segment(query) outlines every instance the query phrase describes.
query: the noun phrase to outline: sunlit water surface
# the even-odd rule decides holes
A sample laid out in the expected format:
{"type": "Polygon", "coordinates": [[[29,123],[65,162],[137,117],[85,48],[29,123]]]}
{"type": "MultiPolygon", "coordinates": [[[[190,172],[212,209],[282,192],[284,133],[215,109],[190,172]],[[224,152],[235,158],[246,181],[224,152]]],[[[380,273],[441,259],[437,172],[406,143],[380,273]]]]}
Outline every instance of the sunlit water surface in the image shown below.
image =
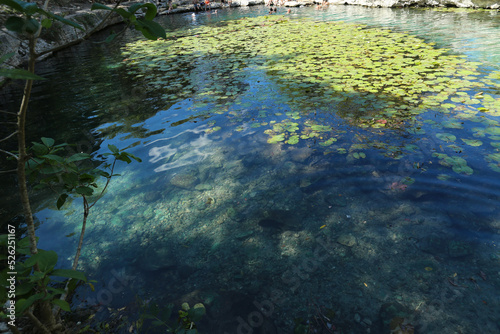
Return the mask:
{"type": "MultiPolygon", "coordinates": [[[[408,325],[420,333],[497,333],[500,329],[500,259],[499,174],[483,157],[498,151],[493,138],[478,138],[471,122],[444,129],[438,125],[449,116],[431,111],[415,118],[426,134],[406,129],[376,133],[387,146],[363,145],[373,140],[374,132],[358,127],[339,111],[312,107],[307,117],[336,127],[344,135],[333,147],[324,147],[312,140],[293,144],[269,144],[265,126],[252,126],[255,117],[264,123],[284,120],[293,109],[290,96],[262,71],[245,69],[245,86],[222,107],[197,94],[168,103],[161,99],[161,91],[153,91],[123,71],[120,44],[107,47],[86,42],[38,65],[40,74],[49,78],[52,84],[36,87],[30,127],[36,126],[34,137],[53,137],[59,141],[77,142],[79,151],[104,153],[108,144],[128,149],[144,162],[118,166],[119,177],[114,178],[104,198],[91,210],[80,267],[97,281],[95,292],[81,291],[74,307],[98,309],[97,318],[106,322],[125,314],[132,320],[142,309],[137,297],[151,304],[205,303],[209,314],[199,324],[200,333],[290,333],[299,325],[327,333],[383,333],[408,325]],[[456,135],[455,155],[465,158],[473,173],[457,173],[432,153],[448,153],[450,144],[435,135],[444,132],[456,135]],[[482,139],[482,146],[466,145],[460,138],[482,139]]],[[[318,12],[312,8],[293,8],[290,16],[358,23],[416,35],[427,41],[484,64],[484,71],[500,70],[500,17],[498,12],[455,12],[414,9],[383,9],[348,6],[334,6],[318,12]]],[[[69,267],[81,223],[81,203],[77,200],[59,212],[45,201],[38,210],[40,247],[59,252],[62,266],[69,267]]],[[[208,13],[171,15],[158,19],[171,29],[214,24],[219,21],[266,14],[267,9],[261,6],[208,13]]],[[[204,75],[211,69],[201,61],[192,70],[195,83],[204,88],[204,75]]],[[[123,39],[138,39],[132,32],[123,39]]],[[[487,116],[493,123],[498,117],[487,116]]]]}

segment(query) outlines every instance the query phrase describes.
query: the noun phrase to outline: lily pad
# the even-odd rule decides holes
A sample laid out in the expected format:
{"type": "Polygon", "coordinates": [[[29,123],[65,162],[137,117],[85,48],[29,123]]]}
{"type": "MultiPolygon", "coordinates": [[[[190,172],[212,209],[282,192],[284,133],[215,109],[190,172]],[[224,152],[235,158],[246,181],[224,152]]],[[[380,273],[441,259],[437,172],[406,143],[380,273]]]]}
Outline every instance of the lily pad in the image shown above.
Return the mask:
{"type": "Polygon", "coordinates": [[[452,135],[454,134],[446,133],[439,133],[435,135],[437,136],[436,137],[441,140],[448,142],[454,142],[456,140],[456,136],[452,135]]]}
{"type": "Polygon", "coordinates": [[[270,138],[267,142],[272,144],[273,143],[277,143],[285,140],[285,135],[283,134],[277,134],[279,135],[275,135],[270,138]]]}
{"type": "Polygon", "coordinates": [[[297,144],[299,141],[299,136],[297,135],[292,135],[294,136],[290,136],[290,138],[285,142],[291,145],[297,144]]]}
{"type": "Polygon", "coordinates": [[[466,139],[462,138],[461,140],[468,145],[471,146],[475,147],[480,146],[483,144],[481,140],[473,139],[466,139]]]}

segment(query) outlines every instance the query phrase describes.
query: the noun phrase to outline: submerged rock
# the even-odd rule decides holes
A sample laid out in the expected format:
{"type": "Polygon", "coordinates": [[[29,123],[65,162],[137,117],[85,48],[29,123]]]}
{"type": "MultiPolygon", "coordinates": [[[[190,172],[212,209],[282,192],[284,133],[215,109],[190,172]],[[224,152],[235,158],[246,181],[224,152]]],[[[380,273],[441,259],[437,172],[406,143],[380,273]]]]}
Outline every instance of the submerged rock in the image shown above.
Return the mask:
{"type": "Polygon", "coordinates": [[[136,262],[140,269],[146,271],[171,270],[175,269],[177,266],[176,258],[172,256],[173,252],[166,248],[162,248],[150,247],[140,256],[136,258],[136,262]]]}
{"type": "Polygon", "coordinates": [[[285,224],[281,221],[279,221],[272,219],[264,218],[266,219],[261,219],[258,224],[260,226],[266,228],[281,230],[283,229],[284,225],[285,224]]]}
{"type": "Polygon", "coordinates": [[[471,255],[472,255],[472,251],[471,247],[468,243],[461,241],[455,240],[451,240],[448,244],[448,253],[450,257],[457,258],[465,257],[471,255]]]}
{"type": "Polygon", "coordinates": [[[356,239],[353,235],[349,234],[342,234],[337,238],[337,242],[345,246],[350,247],[354,246],[356,243],[356,239]]]}
{"type": "Polygon", "coordinates": [[[192,189],[197,182],[199,181],[197,177],[195,175],[189,174],[175,174],[170,181],[171,184],[178,187],[185,189],[192,189]]]}
{"type": "Polygon", "coordinates": [[[382,305],[379,311],[379,319],[380,333],[394,333],[402,333],[409,334],[414,332],[412,331],[405,332],[396,330],[400,330],[402,325],[409,330],[413,327],[409,323],[407,319],[410,319],[411,313],[408,308],[397,302],[392,303],[387,303],[382,305]]]}
{"type": "Polygon", "coordinates": [[[273,210],[268,212],[265,218],[261,219],[257,224],[265,229],[277,231],[297,231],[302,230],[302,217],[295,212],[283,210],[273,210]]]}

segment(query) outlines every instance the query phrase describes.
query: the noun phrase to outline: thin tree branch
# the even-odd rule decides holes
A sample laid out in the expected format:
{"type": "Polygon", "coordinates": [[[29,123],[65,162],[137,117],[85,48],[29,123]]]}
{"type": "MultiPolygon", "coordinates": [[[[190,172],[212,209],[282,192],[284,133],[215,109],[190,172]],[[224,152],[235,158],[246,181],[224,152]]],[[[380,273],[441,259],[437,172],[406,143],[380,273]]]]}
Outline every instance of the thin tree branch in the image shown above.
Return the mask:
{"type": "MultiPolygon", "coordinates": [[[[4,138],[0,140],[0,142],[8,140],[9,138],[17,134],[18,133],[17,129],[16,131],[4,138]]],[[[15,124],[17,124],[16,122],[15,124]]]]}
{"type": "Polygon", "coordinates": [[[123,0],[119,0],[116,4],[111,12],[110,10],[109,12],[102,20],[99,24],[86,34],[84,38],[86,39],[87,38],[95,32],[100,30],[104,24],[104,22],[108,20],[108,19],[114,12],[113,10],[114,10],[119,7],[123,0]]]}
{"type": "Polygon", "coordinates": [[[17,113],[13,112],[6,111],[2,110],[0,110],[1,113],[4,113],[13,115],[17,116],[17,113]]]}
{"type": "Polygon", "coordinates": [[[87,217],[88,217],[90,208],[87,200],[85,196],[86,195],[82,195],[83,199],[84,209],[84,214],[82,228],[79,240],[79,242],[72,268],[74,270],[76,270],[78,263],[79,257],[80,255],[83,242],[83,239],[86,227],[87,217]]]}
{"type": "Polygon", "coordinates": [[[13,172],[17,172],[17,169],[11,169],[13,170],[1,171],[0,170],[0,174],[3,174],[13,172]]]}
{"type": "MultiPolygon", "coordinates": [[[[128,23],[125,27],[124,29],[123,29],[118,33],[116,35],[114,38],[115,38],[123,34],[130,28],[131,24],[132,23],[128,23]]],[[[107,43],[106,40],[101,41],[93,42],[95,44],[102,44],[107,43]]]]}
{"type": "Polygon", "coordinates": [[[29,311],[25,313],[28,315],[28,316],[39,329],[45,334],[51,334],[51,332],[41,323],[37,317],[33,315],[34,314],[29,311]]]}
{"type": "Polygon", "coordinates": [[[6,151],[2,149],[0,149],[0,152],[4,153],[13,157],[17,160],[19,160],[19,157],[16,155],[10,152],[6,151]]]}
{"type": "Polygon", "coordinates": [[[116,161],[117,161],[116,158],[115,159],[110,170],[110,175],[107,179],[107,181],[104,187],[101,192],[97,198],[89,207],[89,209],[93,207],[97,202],[97,201],[101,199],[105,192],[105,191],[109,184],[115,167],[116,161]]]}
{"type": "MultiPolygon", "coordinates": [[[[82,195],[83,199],[84,209],[84,214],[82,228],[80,236],[79,243],[73,264],[72,270],[76,270],[83,242],[83,239],[86,227],[87,218],[90,210],[104,194],[105,191],[109,184],[112,177],[115,166],[117,159],[115,158],[111,167],[110,171],[110,175],[107,179],[106,183],[98,197],[93,203],[89,205],[88,201],[84,195],[82,195]]],[[[60,299],[65,301],[68,294],[69,280],[65,287],[65,293],[61,295],[60,299]]],[[[59,315],[60,309],[57,305],[52,312],[56,315],[59,315]]]]}
{"type": "MultiPolygon", "coordinates": [[[[82,195],[83,199],[84,209],[84,214],[81,232],[80,235],[79,242],[75,256],[75,257],[72,268],[74,270],[76,270],[78,263],[83,243],[83,240],[86,227],[87,217],[88,217],[90,208],[86,198],[85,195],[82,195]]],[[[65,293],[63,293],[59,299],[65,301],[69,291],[69,279],[65,287],[65,293]]],[[[53,314],[57,316],[61,310],[59,306],[55,306],[53,310],[53,314]]]]}
{"type": "MultiPolygon", "coordinates": [[[[30,243],[30,249],[32,256],[38,253],[35,231],[35,226],[28,193],[25,167],[25,163],[28,158],[28,155],[26,151],[26,140],[25,136],[27,111],[33,83],[33,80],[27,80],[24,91],[20,109],[17,116],[18,126],[18,146],[19,156],[17,157],[18,163],[17,167],[19,192],[23,206],[25,219],[27,224],[30,243]]],[[[30,54],[28,66],[28,72],[35,73],[35,52],[36,38],[30,36],[29,41],[29,48],[30,54]]],[[[39,266],[35,266],[36,269],[39,266]]]]}

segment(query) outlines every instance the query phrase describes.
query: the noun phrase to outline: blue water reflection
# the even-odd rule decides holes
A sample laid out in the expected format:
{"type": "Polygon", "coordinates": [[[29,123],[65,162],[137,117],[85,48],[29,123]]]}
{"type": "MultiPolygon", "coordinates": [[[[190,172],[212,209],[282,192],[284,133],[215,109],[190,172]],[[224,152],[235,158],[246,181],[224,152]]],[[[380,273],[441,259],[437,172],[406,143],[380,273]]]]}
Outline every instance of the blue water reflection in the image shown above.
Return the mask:
{"type": "MultiPolygon", "coordinates": [[[[334,126],[339,135],[335,152],[305,141],[295,145],[271,144],[258,123],[285,121],[292,99],[275,78],[254,68],[244,68],[244,90],[223,104],[196,93],[182,101],[164,102],[162,93],[132,86],[137,83],[116,65],[122,61],[119,46],[104,48],[88,43],[39,65],[41,73],[53,80],[66,72],[65,81],[37,87],[34,114],[55,108],[78,119],[73,123],[56,121],[40,131],[70,142],[76,127],[85,127],[93,152],[103,154],[108,144],[127,148],[144,162],[120,167],[104,198],[92,209],[80,265],[98,284],[95,292],[81,291],[74,306],[97,309],[97,319],[108,321],[122,315],[137,316],[141,305],[135,301],[137,296],[147,303],[205,303],[209,315],[198,325],[201,333],[270,333],[291,333],[302,325],[321,333],[383,333],[413,327],[420,333],[495,333],[500,331],[498,316],[500,309],[500,249],[499,173],[488,167],[483,155],[498,152],[490,136],[481,139],[484,145],[476,147],[457,142],[457,151],[462,149],[474,174],[454,173],[442,154],[445,142],[436,135],[445,131],[474,141],[474,123],[468,120],[445,129],[438,126],[447,120],[448,115],[430,110],[409,123],[385,132],[357,127],[334,106],[315,105],[303,115],[334,126]],[[98,58],[101,65],[97,70],[88,69],[98,58]],[[72,51],[82,55],[75,63],[72,51]],[[416,131],[425,127],[425,135],[416,131]]],[[[350,6],[332,6],[322,12],[309,8],[293,8],[291,16],[361,23],[374,27],[404,31],[485,64],[484,71],[500,66],[498,11],[471,14],[415,9],[391,9],[350,6]]],[[[81,223],[81,204],[77,199],[62,211],[40,204],[40,248],[58,250],[64,266],[69,264],[81,223]]],[[[171,15],[158,19],[170,29],[183,29],[243,17],[267,14],[267,7],[218,10],[218,14],[208,13],[171,15]]],[[[195,79],[200,79],[211,70],[200,66],[195,79]]],[[[198,85],[198,90],[210,82],[206,78],[198,85]]],[[[499,117],[487,116],[488,121],[497,122],[499,117]]],[[[138,38],[130,32],[125,40],[138,38]]],[[[356,96],[351,103],[356,110],[356,96]]],[[[373,101],[376,106],[387,101],[373,101]]]]}

